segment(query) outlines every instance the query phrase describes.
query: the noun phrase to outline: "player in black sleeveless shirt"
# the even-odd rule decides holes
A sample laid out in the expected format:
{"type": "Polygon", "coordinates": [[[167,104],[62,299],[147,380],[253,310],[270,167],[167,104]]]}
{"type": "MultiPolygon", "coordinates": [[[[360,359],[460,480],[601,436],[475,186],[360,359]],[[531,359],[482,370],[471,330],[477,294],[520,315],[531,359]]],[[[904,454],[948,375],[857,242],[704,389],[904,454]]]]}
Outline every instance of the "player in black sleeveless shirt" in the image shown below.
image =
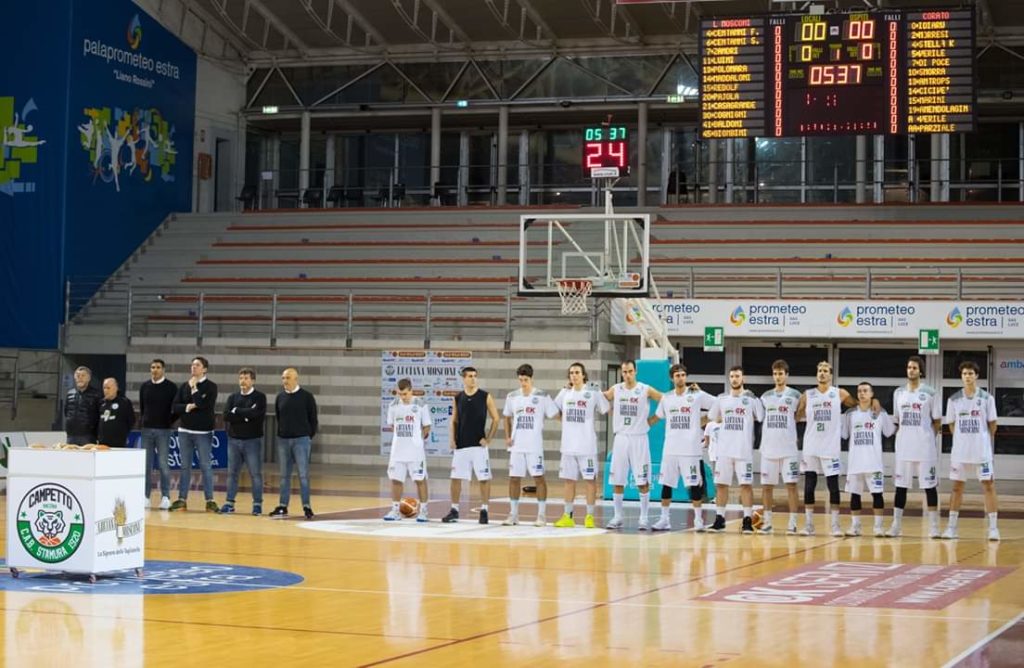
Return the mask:
{"type": "Polygon", "coordinates": [[[464,390],[455,397],[450,427],[450,448],[454,451],[451,473],[451,510],[441,521],[448,523],[458,521],[462,481],[470,481],[474,472],[480,484],[482,500],[479,523],[488,524],[488,508],[491,474],[488,447],[498,427],[499,415],[491,394],[477,387],[477,369],[467,366],[462,371],[464,390]],[[491,420],[489,429],[485,429],[488,416],[491,420]]]}

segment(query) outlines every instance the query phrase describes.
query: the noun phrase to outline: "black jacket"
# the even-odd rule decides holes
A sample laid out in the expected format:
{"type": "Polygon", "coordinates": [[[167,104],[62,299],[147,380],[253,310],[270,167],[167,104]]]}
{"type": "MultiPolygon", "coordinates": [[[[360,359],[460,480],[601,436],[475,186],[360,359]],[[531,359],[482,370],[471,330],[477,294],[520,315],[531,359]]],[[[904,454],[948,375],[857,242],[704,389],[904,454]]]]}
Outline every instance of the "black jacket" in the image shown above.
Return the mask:
{"type": "Polygon", "coordinates": [[[139,404],[140,424],[141,428],[162,429],[170,429],[175,419],[172,408],[178,389],[173,382],[166,378],[159,384],[147,379],[141,386],[139,392],[139,404]]]}
{"type": "Polygon", "coordinates": [[[243,395],[240,391],[230,394],[225,405],[223,417],[229,436],[238,439],[250,439],[263,437],[267,403],[266,394],[254,389],[249,395],[243,395]]]}
{"type": "Polygon", "coordinates": [[[118,395],[112,400],[105,400],[100,404],[99,425],[97,442],[112,447],[126,447],[128,435],[135,422],[134,408],[131,401],[123,395],[118,395]]]}
{"type": "Polygon", "coordinates": [[[297,438],[305,436],[312,438],[316,434],[318,427],[318,413],[315,399],[312,393],[300,387],[293,393],[282,391],[276,396],[275,407],[277,419],[277,436],[281,438],[297,438]]]}
{"type": "Polygon", "coordinates": [[[180,420],[179,428],[197,432],[212,432],[215,427],[215,405],[217,397],[217,385],[208,378],[199,383],[193,392],[187,381],[179,387],[172,409],[174,413],[180,420]],[[186,408],[189,403],[196,404],[196,408],[191,412],[186,412],[186,408]]]}
{"type": "Polygon", "coordinates": [[[99,407],[103,399],[101,391],[91,385],[81,392],[74,386],[67,394],[64,407],[65,429],[68,436],[87,437],[89,442],[95,442],[99,420],[99,407]]]}

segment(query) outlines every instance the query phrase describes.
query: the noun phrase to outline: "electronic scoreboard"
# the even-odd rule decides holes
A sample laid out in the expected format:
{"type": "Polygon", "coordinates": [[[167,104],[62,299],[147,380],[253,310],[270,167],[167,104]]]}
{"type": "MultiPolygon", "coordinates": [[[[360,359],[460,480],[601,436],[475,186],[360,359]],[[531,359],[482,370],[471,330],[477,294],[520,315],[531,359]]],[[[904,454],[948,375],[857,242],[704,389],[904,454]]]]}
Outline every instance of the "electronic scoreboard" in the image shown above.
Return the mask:
{"type": "Polygon", "coordinates": [[[974,64],[975,22],[972,8],[923,10],[877,10],[854,13],[806,14],[773,14],[754,17],[707,19],[701,22],[701,133],[704,138],[773,137],[966,132],[975,130],[976,94],[974,64]]]}
{"type": "Polygon", "coordinates": [[[582,164],[584,173],[588,175],[615,176],[625,176],[630,172],[629,145],[626,126],[608,124],[584,128],[582,164]]]}

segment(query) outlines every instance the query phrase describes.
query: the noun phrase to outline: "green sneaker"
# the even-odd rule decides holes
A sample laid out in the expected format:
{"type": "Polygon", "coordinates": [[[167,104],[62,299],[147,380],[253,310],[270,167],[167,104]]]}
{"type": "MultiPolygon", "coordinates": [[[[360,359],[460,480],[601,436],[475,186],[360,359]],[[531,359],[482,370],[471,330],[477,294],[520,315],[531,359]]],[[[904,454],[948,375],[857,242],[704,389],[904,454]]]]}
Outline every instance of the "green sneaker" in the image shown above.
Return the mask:
{"type": "Polygon", "coordinates": [[[568,513],[564,513],[559,520],[554,523],[554,526],[560,528],[573,528],[576,526],[573,518],[568,513]]]}
{"type": "Polygon", "coordinates": [[[588,514],[585,516],[584,527],[588,529],[593,529],[596,525],[594,516],[592,514],[588,514]]]}
{"type": "Polygon", "coordinates": [[[173,502],[170,506],[169,510],[173,512],[174,511],[187,511],[187,504],[185,500],[179,498],[173,502]]]}
{"type": "Polygon", "coordinates": [[[218,513],[221,511],[214,500],[208,500],[205,505],[206,512],[211,513],[218,513]]]}

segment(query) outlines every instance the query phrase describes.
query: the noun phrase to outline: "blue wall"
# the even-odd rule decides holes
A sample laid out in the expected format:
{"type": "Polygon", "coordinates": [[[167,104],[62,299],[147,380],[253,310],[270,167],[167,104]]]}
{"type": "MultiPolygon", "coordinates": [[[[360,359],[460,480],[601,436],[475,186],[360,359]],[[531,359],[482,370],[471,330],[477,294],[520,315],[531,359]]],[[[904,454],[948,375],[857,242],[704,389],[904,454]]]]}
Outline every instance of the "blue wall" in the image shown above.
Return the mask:
{"type": "Polygon", "coordinates": [[[32,99],[36,108],[26,115],[21,127],[32,124],[32,135],[46,142],[35,147],[35,162],[21,160],[18,177],[11,177],[12,149],[5,145],[0,171],[0,231],[3,235],[4,281],[0,346],[55,348],[63,301],[62,286],[65,278],[91,277],[98,282],[113,272],[170,212],[190,210],[196,70],[196,54],[129,0],[58,0],[46,3],[11,3],[16,49],[10,62],[16,65],[0,79],[0,125],[5,121],[5,100],[10,96],[18,113],[32,99]]]}

